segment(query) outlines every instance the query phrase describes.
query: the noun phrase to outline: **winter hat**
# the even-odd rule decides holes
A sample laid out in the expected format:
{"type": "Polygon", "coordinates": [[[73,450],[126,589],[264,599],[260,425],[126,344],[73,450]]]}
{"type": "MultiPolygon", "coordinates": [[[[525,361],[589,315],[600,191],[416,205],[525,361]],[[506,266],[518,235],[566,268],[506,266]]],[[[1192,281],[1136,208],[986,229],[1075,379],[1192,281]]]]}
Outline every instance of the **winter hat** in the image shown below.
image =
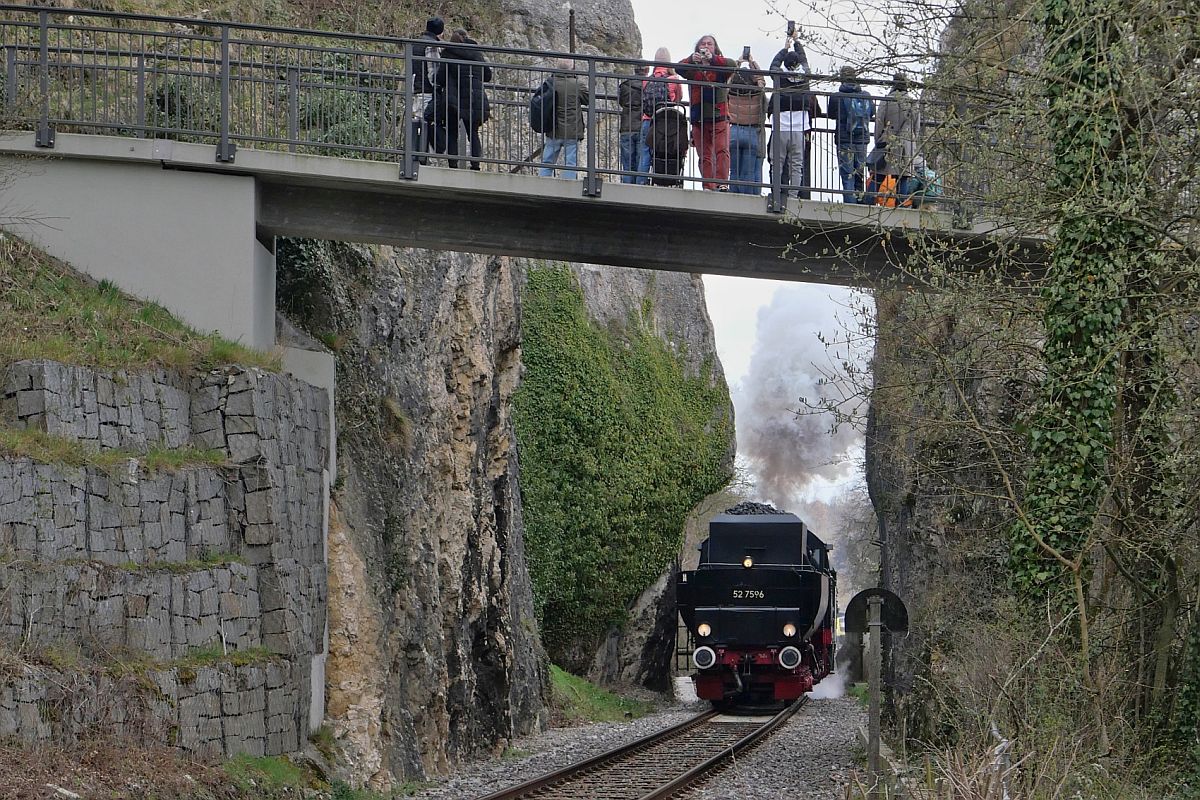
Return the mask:
{"type": "Polygon", "coordinates": [[[789,52],[784,56],[783,65],[786,69],[794,69],[801,64],[801,59],[798,53],[794,52],[789,52]]]}
{"type": "Polygon", "coordinates": [[[426,26],[426,31],[436,36],[440,36],[443,32],[445,27],[444,22],[441,17],[433,17],[428,20],[426,26]]]}

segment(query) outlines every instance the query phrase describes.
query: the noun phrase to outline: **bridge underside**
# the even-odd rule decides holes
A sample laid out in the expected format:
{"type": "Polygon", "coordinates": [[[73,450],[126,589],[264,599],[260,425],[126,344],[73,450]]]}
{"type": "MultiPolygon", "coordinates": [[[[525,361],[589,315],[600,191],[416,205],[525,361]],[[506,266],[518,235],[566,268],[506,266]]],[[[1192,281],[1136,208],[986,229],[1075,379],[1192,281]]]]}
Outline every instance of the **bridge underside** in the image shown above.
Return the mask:
{"type": "MultiPolygon", "coordinates": [[[[515,174],[422,167],[416,180],[400,179],[399,164],[261,150],[239,150],[234,163],[216,163],[212,145],[59,133],[53,150],[35,148],[31,133],[16,133],[0,138],[0,154],[52,157],[57,159],[154,165],[166,170],[254,178],[256,193],[256,228],[261,241],[274,236],[295,236],[631,267],[848,285],[868,284],[894,276],[910,249],[910,235],[919,233],[949,244],[971,246],[984,240],[985,231],[953,229],[948,213],[790,200],[787,215],[768,212],[765,197],[610,183],[603,184],[601,197],[584,197],[582,182],[515,174]]],[[[205,220],[180,220],[180,224],[205,224],[205,220]]],[[[987,248],[973,248],[985,261],[987,248]]]]}

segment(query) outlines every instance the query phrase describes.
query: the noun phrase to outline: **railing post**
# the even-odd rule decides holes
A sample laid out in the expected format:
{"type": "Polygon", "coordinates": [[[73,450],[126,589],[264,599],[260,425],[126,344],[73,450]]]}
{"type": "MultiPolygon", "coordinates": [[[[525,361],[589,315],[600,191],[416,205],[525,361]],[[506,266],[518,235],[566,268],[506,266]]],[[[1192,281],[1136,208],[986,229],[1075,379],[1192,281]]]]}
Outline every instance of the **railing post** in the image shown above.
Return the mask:
{"type": "Polygon", "coordinates": [[[297,149],[297,144],[299,137],[299,102],[300,74],[297,68],[292,67],[287,70],[288,102],[288,151],[294,153],[297,149]]]}
{"type": "Polygon", "coordinates": [[[145,56],[142,52],[137,55],[137,87],[136,91],[137,95],[136,107],[137,119],[137,127],[135,134],[137,138],[144,138],[146,134],[146,122],[145,83],[145,56]]]}
{"type": "Polygon", "coordinates": [[[55,133],[49,122],[50,109],[49,88],[49,66],[48,43],[49,12],[44,10],[39,12],[40,43],[39,54],[40,117],[35,130],[35,143],[36,147],[52,148],[54,144],[55,133]]]}
{"type": "Polygon", "coordinates": [[[772,133],[770,143],[770,189],[767,202],[767,211],[774,213],[786,213],[786,199],[783,194],[782,181],[783,166],[782,161],[782,138],[780,134],[780,92],[775,90],[772,94],[772,133]]]}
{"type": "MultiPolygon", "coordinates": [[[[411,45],[406,45],[404,51],[404,81],[403,102],[401,111],[403,123],[403,146],[401,156],[401,178],[412,180],[417,179],[419,164],[419,151],[416,143],[420,142],[424,121],[416,113],[414,99],[415,62],[411,45]]],[[[428,70],[424,61],[421,66],[422,71],[428,70]]]]}
{"type": "Polygon", "coordinates": [[[220,77],[220,132],[216,155],[216,161],[224,163],[231,163],[235,160],[236,152],[236,145],[230,139],[230,80],[231,76],[229,30],[229,25],[222,25],[221,30],[220,53],[221,58],[220,77]]]}
{"type": "Polygon", "coordinates": [[[5,86],[5,103],[9,106],[15,106],[18,94],[17,89],[17,83],[18,79],[17,70],[17,49],[15,46],[5,47],[6,61],[5,86]]]}
{"type": "Polygon", "coordinates": [[[589,100],[586,121],[587,163],[584,180],[583,195],[589,197],[599,197],[601,193],[601,182],[596,171],[597,126],[599,122],[600,115],[597,111],[596,72],[596,61],[594,57],[588,57],[588,86],[589,100]]]}

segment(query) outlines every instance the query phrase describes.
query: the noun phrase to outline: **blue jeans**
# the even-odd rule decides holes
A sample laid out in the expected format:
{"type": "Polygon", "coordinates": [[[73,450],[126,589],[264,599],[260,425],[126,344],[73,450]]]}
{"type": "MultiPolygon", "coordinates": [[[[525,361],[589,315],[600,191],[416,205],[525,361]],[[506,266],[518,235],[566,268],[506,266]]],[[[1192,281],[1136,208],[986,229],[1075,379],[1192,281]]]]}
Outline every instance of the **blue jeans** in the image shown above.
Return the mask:
{"type": "MultiPolygon", "coordinates": [[[[564,166],[577,166],[578,152],[578,141],[574,139],[560,139],[546,138],[543,149],[543,163],[548,164],[557,163],[560,152],[562,153],[564,166]]],[[[555,169],[548,167],[541,167],[538,175],[545,177],[551,177],[555,175],[555,169]]],[[[576,170],[563,170],[563,178],[570,180],[575,180],[577,176],[576,170]]]]}
{"type": "MultiPolygon", "coordinates": [[[[760,130],[757,126],[747,125],[731,125],[730,132],[731,177],[735,180],[761,182],[762,178],[762,159],[759,152],[760,130]]],[[[732,192],[746,194],[760,194],[759,187],[733,185],[729,188],[732,192]]]]}
{"type": "MultiPolygon", "coordinates": [[[[620,156],[620,169],[632,172],[639,171],[641,152],[642,135],[641,130],[621,133],[619,138],[620,156]]],[[[627,184],[638,182],[638,176],[630,175],[621,175],[620,182],[627,184]]]]}
{"type": "Polygon", "coordinates": [[[851,141],[847,142],[839,141],[837,145],[838,165],[843,192],[843,202],[854,204],[872,202],[863,196],[864,188],[864,171],[867,149],[867,141],[858,142],[851,141]]]}
{"type": "Polygon", "coordinates": [[[637,170],[640,174],[635,182],[639,185],[648,185],[652,162],[652,154],[650,148],[649,138],[650,120],[643,120],[641,130],[639,152],[640,154],[638,162],[637,170]]]}

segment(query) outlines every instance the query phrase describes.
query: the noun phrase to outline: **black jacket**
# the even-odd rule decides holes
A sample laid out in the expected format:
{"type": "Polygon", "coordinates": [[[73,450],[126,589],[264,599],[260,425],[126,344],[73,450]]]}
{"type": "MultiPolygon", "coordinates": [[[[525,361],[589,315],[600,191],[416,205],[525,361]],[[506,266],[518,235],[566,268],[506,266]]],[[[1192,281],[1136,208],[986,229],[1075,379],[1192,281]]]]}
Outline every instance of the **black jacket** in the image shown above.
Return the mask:
{"type": "Polygon", "coordinates": [[[641,130],[642,122],[642,83],[644,79],[641,75],[621,81],[618,87],[618,99],[620,110],[620,133],[627,133],[641,130]]]}
{"type": "MultiPolygon", "coordinates": [[[[780,112],[807,111],[812,119],[823,115],[817,96],[811,92],[807,67],[807,63],[801,54],[801,72],[794,72],[784,69],[782,65],[788,51],[785,47],[777,53],[771,64],[772,79],[776,88],[772,98],[777,98],[780,112]]],[[[795,46],[800,47],[798,41],[795,46]]]]}
{"type": "Polygon", "coordinates": [[[455,109],[460,118],[469,125],[480,125],[489,118],[489,103],[483,84],[492,80],[492,70],[477,50],[457,47],[453,44],[442,46],[441,59],[434,81],[439,91],[444,93],[448,106],[455,109]]]}

